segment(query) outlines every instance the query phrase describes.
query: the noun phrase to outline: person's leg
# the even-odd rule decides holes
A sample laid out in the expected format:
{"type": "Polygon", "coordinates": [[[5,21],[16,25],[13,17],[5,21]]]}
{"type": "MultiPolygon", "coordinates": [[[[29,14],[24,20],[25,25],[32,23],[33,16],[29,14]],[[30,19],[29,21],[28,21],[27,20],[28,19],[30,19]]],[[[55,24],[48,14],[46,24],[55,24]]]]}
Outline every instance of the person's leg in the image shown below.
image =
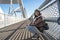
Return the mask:
{"type": "Polygon", "coordinates": [[[40,37],[42,39],[44,38],[40,35],[43,34],[34,26],[27,26],[26,29],[34,34],[33,37],[37,36],[38,39],[40,37]]]}
{"type": "Polygon", "coordinates": [[[25,28],[34,34],[40,34],[40,31],[34,26],[28,26],[25,28]]]}

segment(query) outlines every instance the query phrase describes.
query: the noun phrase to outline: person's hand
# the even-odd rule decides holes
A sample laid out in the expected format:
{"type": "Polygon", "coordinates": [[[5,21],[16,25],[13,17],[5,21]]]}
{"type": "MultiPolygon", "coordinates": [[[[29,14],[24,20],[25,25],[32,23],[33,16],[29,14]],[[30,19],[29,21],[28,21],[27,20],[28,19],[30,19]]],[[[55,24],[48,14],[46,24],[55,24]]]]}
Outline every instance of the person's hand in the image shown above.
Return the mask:
{"type": "Polygon", "coordinates": [[[33,26],[35,25],[34,22],[31,22],[30,25],[33,26]]]}
{"type": "Polygon", "coordinates": [[[32,23],[34,24],[34,20],[32,23]]]}

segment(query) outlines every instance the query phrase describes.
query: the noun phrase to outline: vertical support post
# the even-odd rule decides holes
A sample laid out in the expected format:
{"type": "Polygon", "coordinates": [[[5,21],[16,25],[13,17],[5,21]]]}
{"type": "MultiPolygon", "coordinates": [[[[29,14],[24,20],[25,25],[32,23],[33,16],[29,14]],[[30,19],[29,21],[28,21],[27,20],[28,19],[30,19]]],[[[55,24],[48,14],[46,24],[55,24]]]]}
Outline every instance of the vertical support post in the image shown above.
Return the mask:
{"type": "Polygon", "coordinates": [[[5,19],[5,13],[4,15],[4,27],[6,23],[5,22],[6,22],[5,19]]]}
{"type": "MultiPolygon", "coordinates": [[[[59,12],[59,20],[60,18],[60,0],[58,0],[58,4],[59,12]]],[[[60,40],[60,34],[59,36],[59,40],[60,40]]],[[[60,23],[60,20],[59,21],[60,23]]],[[[59,33],[60,33],[60,32],[59,31],[59,33]]]]}
{"type": "Polygon", "coordinates": [[[10,0],[10,5],[8,14],[10,15],[10,14],[12,10],[12,6],[13,8],[12,4],[12,0],[10,0]]]}
{"type": "Polygon", "coordinates": [[[18,0],[18,3],[22,12],[24,19],[25,17],[24,8],[23,7],[22,0],[18,0]]]}
{"type": "Polygon", "coordinates": [[[60,18],[60,0],[56,0],[58,1],[58,5],[59,15],[60,18]]]}
{"type": "Polygon", "coordinates": [[[11,1],[10,5],[11,4],[12,6],[12,0],[11,1]]]}
{"type": "Polygon", "coordinates": [[[26,9],[24,8],[25,17],[28,18],[27,15],[26,9]]]}
{"type": "MultiPolygon", "coordinates": [[[[60,0],[56,0],[58,1],[58,7],[59,13],[59,17],[57,21],[60,26],[60,0]]],[[[59,34],[59,39],[56,40],[60,40],[60,36],[59,34]]],[[[59,33],[60,33],[60,32],[59,31],[59,33]]]]}
{"type": "Polygon", "coordinates": [[[60,0],[56,0],[58,3],[58,7],[59,13],[59,17],[57,21],[60,26],[60,0]]]}
{"type": "Polygon", "coordinates": [[[12,0],[10,0],[10,14],[11,12],[13,7],[12,2],[12,0]]]}
{"type": "Polygon", "coordinates": [[[13,15],[13,9],[14,11],[13,4],[13,0],[10,0],[10,5],[8,14],[11,15],[13,15]]]}

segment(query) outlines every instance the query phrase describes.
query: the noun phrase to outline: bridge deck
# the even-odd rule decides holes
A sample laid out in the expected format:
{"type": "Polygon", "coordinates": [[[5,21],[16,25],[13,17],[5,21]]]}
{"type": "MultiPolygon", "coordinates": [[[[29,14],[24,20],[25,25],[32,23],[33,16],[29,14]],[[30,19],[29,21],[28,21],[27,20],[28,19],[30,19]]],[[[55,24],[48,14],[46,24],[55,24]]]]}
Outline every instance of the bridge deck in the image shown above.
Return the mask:
{"type": "MultiPolygon", "coordinates": [[[[25,20],[25,21],[14,24],[9,26],[2,29],[0,29],[0,40],[39,40],[35,37],[32,37],[34,34],[29,31],[25,29],[26,25],[30,23],[30,21],[29,20],[25,20]]],[[[40,40],[44,39],[42,40],[47,40],[47,38],[45,36],[41,35],[42,36],[38,39],[40,40]]]]}

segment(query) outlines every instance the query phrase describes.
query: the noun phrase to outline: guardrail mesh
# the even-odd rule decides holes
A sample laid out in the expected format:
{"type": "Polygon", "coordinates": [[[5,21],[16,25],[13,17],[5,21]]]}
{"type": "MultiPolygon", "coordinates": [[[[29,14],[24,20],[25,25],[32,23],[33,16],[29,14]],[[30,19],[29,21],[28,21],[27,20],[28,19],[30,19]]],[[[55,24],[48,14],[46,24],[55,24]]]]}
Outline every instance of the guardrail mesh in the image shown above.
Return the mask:
{"type": "MultiPolygon", "coordinates": [[[[59,18],[60,14],[59,12],[60,8],[59,9],[60,4],[59,6],[59,2],[60,1],[56,0],[53,2],[52,1],[54,0],[52,0],[49,4],[48,6],[48,3],[46,7],[46,5],[42,8],[40,9],[42,14],[42,16],[43,16],[47,19],[48,19],[53,18],[51,19],[52,21],[54,17],[54,19],[56,19],[59,18]],[[56,18],[56,17],[57,17],[58,18],[56,18]],[[51,2],[52,2],[52,3],[51,3],[51,2]]],[[[49,26],[49,30],[45,31],[55,38],[60,39],[59,37],[60,35],[60,25],[56,22],[49,22],[45,21],[47,22],[49,26]]]]}

